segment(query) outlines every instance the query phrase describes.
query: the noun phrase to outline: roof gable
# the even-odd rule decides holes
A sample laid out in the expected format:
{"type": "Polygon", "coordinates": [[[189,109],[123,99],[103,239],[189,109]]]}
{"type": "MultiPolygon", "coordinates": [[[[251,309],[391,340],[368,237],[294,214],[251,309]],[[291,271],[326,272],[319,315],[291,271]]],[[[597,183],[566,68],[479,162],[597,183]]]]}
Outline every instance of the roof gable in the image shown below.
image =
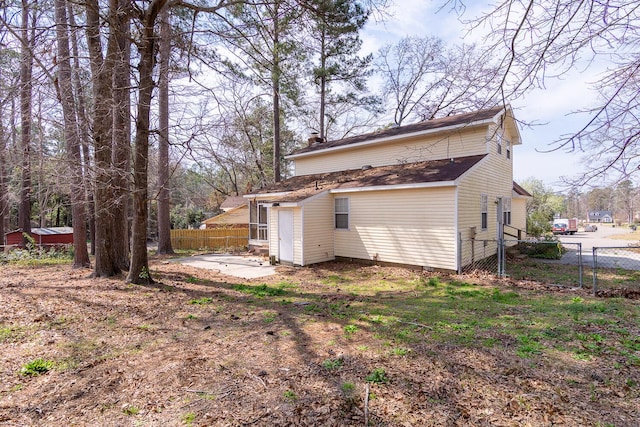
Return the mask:
{"type": "MultiPolygon", "coordinates": [[[[505,107],[499,106],[489,109],[483,110],[419,122],[414,124],[394,127],[370,133],[327,142],[316,142],[306,147],[299,149],[287,156],[289,159],[323,152],[327,150],[334,150],[387,141],[405,138],[421,134],[444,132],[494,123],[498,123],[497,118],[505,111],[505,107]]],[[[511,108],[506,106],[507,120],[506,125],[514,137],[513,144],[520,144],[519,132],[515,124],[511,108]]]]}
{"type": "Polygon", "coordinates": [[[514,181],[513,182],[513,190],[517,195],[525,197],[533,197],[528,191],[514,181]]]}

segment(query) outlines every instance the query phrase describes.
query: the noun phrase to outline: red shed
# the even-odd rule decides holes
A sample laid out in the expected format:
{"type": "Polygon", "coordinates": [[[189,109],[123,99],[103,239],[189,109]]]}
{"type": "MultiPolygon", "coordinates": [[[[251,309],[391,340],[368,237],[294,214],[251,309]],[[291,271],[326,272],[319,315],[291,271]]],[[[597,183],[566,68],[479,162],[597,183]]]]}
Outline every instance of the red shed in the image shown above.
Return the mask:
{"type": "MultiPolygon", "coordinates": [[[[73,227],[51,227],[49,228],[31,228],[31,235],[37,245],[54,245],[73,244],[73,227]]],[[[5,245],[22,245],[22,230],[16,230],[5,234],[5,245]]]]}

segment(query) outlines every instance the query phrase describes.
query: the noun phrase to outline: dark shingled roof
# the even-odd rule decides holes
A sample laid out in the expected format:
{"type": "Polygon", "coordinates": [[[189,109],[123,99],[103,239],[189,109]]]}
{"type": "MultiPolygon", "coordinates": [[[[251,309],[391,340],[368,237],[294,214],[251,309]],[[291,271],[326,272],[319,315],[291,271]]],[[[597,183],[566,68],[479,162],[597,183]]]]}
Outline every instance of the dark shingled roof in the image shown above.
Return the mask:
{"type": "Polygon", "coordinates": [[[325,149],[345,146],[377,139],[390,137],[424,131],[455,126],[463,126],[475,122],[489,120],[493,118],[504,109],[500,106],[494,108],[450,116],[442,118],[429,120],[413,124],[390,128],[370,133],[322,143],[315,143],[311,145],[295,151],[289,155],[295,155],[323,150],[325,149]]]}
{"type": "Polygon", "coordinates": [[[533,197],[530,193],[514,181],[513,184],[513,190],[519,195],[529,197],[533,197]]]}
{"type": "Polygon", "coordinates": [[[296,176],[256,191],[255,194],[265,195],[275,193],[288,193],[268,199],[275,202],[297,202],[327,190],[399,185],[406,184],[433,183],[445,181],[454,181],[483,159],[487,154],[456,158],[452,160],[446,159],[377,167],[366,169],[357,169],[327,173],[296,176]]]}

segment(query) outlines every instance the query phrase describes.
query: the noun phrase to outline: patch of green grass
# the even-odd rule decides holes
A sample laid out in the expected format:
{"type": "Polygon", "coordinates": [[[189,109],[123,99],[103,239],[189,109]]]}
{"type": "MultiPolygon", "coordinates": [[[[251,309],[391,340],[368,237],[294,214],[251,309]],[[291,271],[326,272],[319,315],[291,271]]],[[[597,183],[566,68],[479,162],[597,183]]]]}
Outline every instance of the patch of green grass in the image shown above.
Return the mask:
{"type": "Polygon", "coordinates": [[[189,314],[184,318],[187,320],[197,320],[198,318],[199,317],[193,314],[189,314]]]}
{"type": "Polygon", "coordinates": [[[278,315],[278,313],[274,312],[265,312],[263,316],[263,321],[266,323],[270,323],[274,322],[278,315]]]}
{"type": "Polygon", "coordinates": [[[436,276],[437,277],[431,277],[427,282],[428,286],[435,287],[439,286],[441,283],[440,278],[436,276]]]}
{"type": "Polygon", "coordinates": [[[49,360],[45,360],[41,358],[38,358],[23,365],[20,370],[20,374],[26,376],[37,376],[46,373],[55,367],[53,362],[49,360]]]}
{"type": "Polygon", "coordinates": [[[343,382],[340,387],[341,392],[344,398],[348,400],[352,399],[355,397],[356,393],[356,387],[354,383],[352,382],[343,382]]]}
{"type": "Polygon", "coordinates": [[[390,353],[393,355],[398,356],[406,356],[410,351],[409,349],[400,347],[396,347],[392,349],[390,353]]]}
{"type": "Polygon", "coordinates": [[[139,414],[140,410],[139,408],[133,405],[128,405],[123,408],[122,411],[125,414],[131,416],[139,414]]]}
{"type": "Polygon", "coordinates": [[[199,280],[198,278],[193,276],[188,276],[185,281],[188,283],[195,284],[199,282],[199,280]]]}
{"type": "Polygon", "coordinates": [[[522,358],[529,358],[535,355],[542,354],[543,346],[538,342],[536,337],[529,335],[521,335],[517,337],[519,345],[516,351],[517,355],[522,358]]]}
{"type": "Polygon", "coordinates": [[[202,298],[194,299],[189,301],[189,304],[194,305],[205,305],[209,304],[213,302],[213,299],[209,297],[200,297],[202,298]]]}
{"type": "Polygon", "coordinates": [[[283,394],[284,399],[288,401],[293,401],[297,400],[297,395],[291,390],[286,390],[283,394]]]}
{"type": "Polygon", "coordinates": [[[622,339],[621,342],[622,346],[627,349],[632,351],[639,352],[640,352],[640,337],[635,337],[627,339],[622,339]]]}
{"type": "Polygon", "coordinates": [[[336,285],[347,284],[352,282],[352,279],[343,277],[339,275],[329,275],[321,280],[322,283],[328,285],[336,285]]]}
{"type": "Polygon", "coordinates": [[[191,412],[188,413],[184,414],[183,414],[181,418],[182,421],[185,425],[190,426],[192,425],[196,418],[196,417],[195,413],[191,412]]]}
{"type": "Polygon", "coordinates": [[[19,338],[22,334],[18,328],[0,325],[0,343],[5,342],[11,342],[19,338]]]}
{"type": "Polygon", "coordinates": [[[233,289],[240,292],[250,294],[260,298],[278,296],[282,296],[288,293],[282,285],[278,285],[278,287],[272,287],[265,284],[255,286],[249,285],[239,284],[233,286],[233,289]]]}
{"type": "Polygon", "coordinates": [[[511,291],[503,293],[501,290],[496,288],[493,291],[491,295],[491,299],[496,302],[504,304],[517,304],[520,300],[520,296],[518,293],[511,291]]]}
{"type": "Polygon", "coordinates": [[[349,337],[356,333],[358,330],[359,329],[357,325],[349,324],[350,325],[345,325],[344,328],[345,335],[346,335],[349,337]]]}
{"type": "Polygon", "coordinates": [[[387,383],[388,379],[384,368],[376,368],[366,377],[366,381],[373,383],[380,384],[387,383]]]}
{"type": "Polygon", "coordinates": [[[324,361],[323,361],[322,365],[325,369],[330,371],[335,370],[336,370],[342,367],[344,363],[344,361],[341,357],[336,359],[328,359],[324,361]]]}

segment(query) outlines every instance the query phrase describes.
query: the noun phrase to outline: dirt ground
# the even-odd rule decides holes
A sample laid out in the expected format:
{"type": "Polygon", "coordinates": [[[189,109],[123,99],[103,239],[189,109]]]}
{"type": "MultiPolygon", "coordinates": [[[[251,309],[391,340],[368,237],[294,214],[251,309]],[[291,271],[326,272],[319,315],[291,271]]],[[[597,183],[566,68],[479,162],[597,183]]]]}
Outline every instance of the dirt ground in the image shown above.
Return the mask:
{"type": "MultiPolygon", "coordinates": [[[[145,287],[126,284],[122,278],[91,279],[89,270],[71,270],[68,265],[30,268],[0,266],[0,327],[4,327],[0,342],[0,426],[364,426],[366,421],[375,426],[492,426],[591,425],[640,426],[637,388],[604,390],[610,368],[585,361],[578,370],[567,372],[561,360],[542,364],[515,356],[503,347],[485,348],[424,341],[413,342],[408,356],[391,355],[374,330],[363,327],[354,335],[345,334],[345,323],[339,318],[308,310],[305,302],[262,299],[239,291],[233,286],[297,282],[299,295],[312,295],[329,304],[339,301],[346,305],[360,297],[322,283],[342,267],[338,264],[299,269],[280,267],[274,277],[243,280],[155,259],[151,267],[157,283],[145,287]],[[20,367],[37,358],[54,361],[54,367],[43,375],[21,375],[20,367]],[[365,381],[372,371],[384,365],[388,382],[365,381]]],[[[377,277],[411,277],[417,273],[395,268],[360,267],[375,270],[377,277]]]]}

